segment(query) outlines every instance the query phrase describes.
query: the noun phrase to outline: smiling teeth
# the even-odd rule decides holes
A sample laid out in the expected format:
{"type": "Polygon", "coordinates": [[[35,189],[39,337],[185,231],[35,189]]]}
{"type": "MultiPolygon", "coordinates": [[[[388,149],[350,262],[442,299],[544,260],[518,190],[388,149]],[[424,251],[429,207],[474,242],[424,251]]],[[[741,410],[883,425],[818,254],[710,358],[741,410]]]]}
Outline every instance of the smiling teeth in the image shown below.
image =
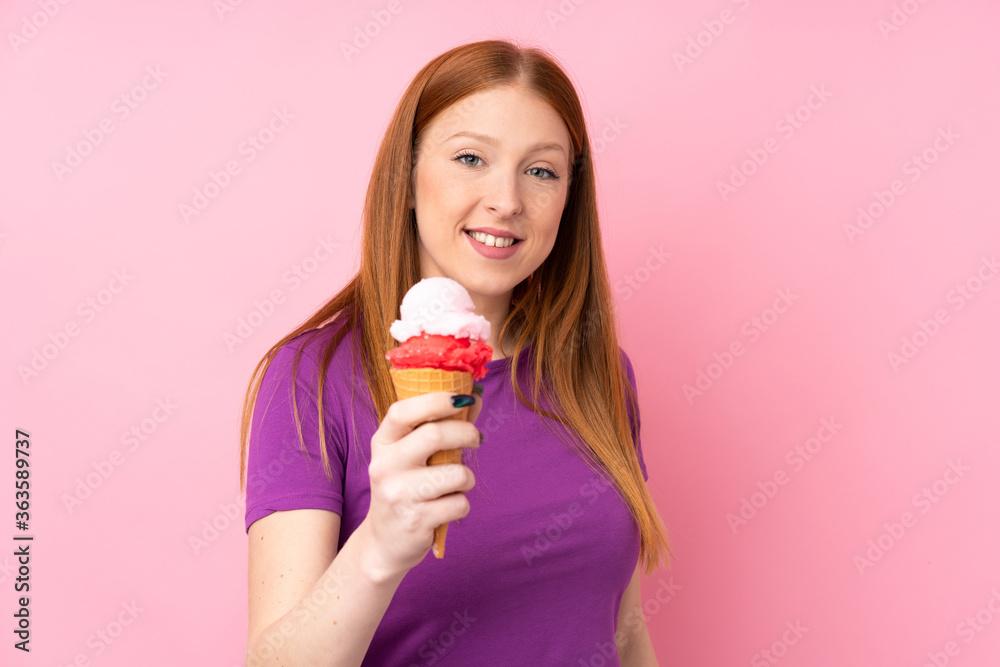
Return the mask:
{"type": "Polygon", "coordinates": [[[503,248],[504,247],[508,247],[514,243],[515,239],[511,238],[498,238],[486,233],[473,231],[469,231],[468,234],[478,241],[486,245],[503,248]]]}

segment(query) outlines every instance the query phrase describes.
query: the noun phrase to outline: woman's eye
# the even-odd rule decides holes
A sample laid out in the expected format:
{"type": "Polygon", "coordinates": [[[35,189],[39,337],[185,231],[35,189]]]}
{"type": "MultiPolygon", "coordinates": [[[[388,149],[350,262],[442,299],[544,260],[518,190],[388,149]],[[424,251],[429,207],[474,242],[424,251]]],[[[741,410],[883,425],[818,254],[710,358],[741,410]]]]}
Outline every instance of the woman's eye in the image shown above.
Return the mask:
{"type": "Polygon", "coordinates": [[[551,169],[545,168],[536,167],[529,170],[529,171],[534,172],[541,172],[547,174],[549,179],[557,179],[558,175],[553,171],[551,169]]]}
{"type": "MultiPolygon", "coordinates": [[[[546,168],[536,167],[528,170],[528,173],[542,178],[542,180],[549,180],[558,179],[559,177],[553,170],[546,168]]],[[[482,166],[475,162],[483,159],[473,153],[462,153],[453,159],[460,161],[464,164],[471,167],[482,166]]]]}
{"type": "Polygon", "coordinates": [[[463,161],[463,163],[469,166],[479,166],[473,163],[476,160],[481,160],[480,157],[470,153],[464,153],[454,158],[457,160],[463,161]],[[465,161],[465,158],[472,158],[473,162],[465,161]]]}

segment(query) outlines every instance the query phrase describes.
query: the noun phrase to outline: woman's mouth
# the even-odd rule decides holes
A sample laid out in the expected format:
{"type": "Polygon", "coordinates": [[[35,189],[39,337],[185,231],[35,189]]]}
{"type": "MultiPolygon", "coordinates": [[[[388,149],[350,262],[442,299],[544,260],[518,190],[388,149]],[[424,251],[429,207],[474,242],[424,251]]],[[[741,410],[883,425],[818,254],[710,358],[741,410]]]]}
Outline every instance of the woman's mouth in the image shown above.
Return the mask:
{"type": "Polygon", "coordinates": [[[475,251],[484,257],[496,260],[503,260],[511,257],[520,250],[521,241],[510,237],[497,237],[483,232],[464,230],[469,243],[475,251]]]}
{"type": "Polygon", "coordinates": [[[518,239],[507,237],[496,237],[482,232],[465,230],[466,234],[480,243],[487,246],[502,248],[508,247],[519,242],[518,239]]]}

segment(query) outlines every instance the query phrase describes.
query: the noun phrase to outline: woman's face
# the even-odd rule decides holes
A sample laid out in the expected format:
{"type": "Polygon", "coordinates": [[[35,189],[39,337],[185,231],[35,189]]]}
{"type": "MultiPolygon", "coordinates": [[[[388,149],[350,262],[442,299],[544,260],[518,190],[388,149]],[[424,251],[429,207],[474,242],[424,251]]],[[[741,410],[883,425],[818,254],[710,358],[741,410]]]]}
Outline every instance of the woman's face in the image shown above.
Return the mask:
{"type": "Polygon", "coordinates": [[[562,119],[545,101],[519,87],[503,86],[470,95],[442,111],[427,127],[420,141],[414,169],[411,207],[415,208],[421,278],[440,276],[456,280],[474,296],[503,296],[541,265],[553,247],[568,191],[569,177],[570,137],[562,119]],[[473,238],[472,229],[519,239],[507,248],[498,247],[510,241],[473,238]]]}

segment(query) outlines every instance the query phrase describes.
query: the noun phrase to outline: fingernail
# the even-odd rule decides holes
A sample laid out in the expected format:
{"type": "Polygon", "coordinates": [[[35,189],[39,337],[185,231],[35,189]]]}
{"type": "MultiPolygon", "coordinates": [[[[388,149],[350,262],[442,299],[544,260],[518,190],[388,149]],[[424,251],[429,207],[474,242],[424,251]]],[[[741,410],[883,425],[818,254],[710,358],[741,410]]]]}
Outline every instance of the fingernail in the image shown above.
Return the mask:
{"type": "Polygon", "coordinates": [[[475,397],[468,394],[458,394],[451,397],[452,405],[456,408],[466,407],[475,403],[475,397]]]}
{"type": "Polygon", "coordinates": [[[473,393],[477,395],[481,398],[483,394],[484,389],[482,384],[475,383],[472,389],[473,393]]]}
{"type": "Polygon", "coordinates": [[[485,441],[485,437],[482,431],[478,429],[477,430],[479,434],[479,443],[481,444],[485,441]]]}

